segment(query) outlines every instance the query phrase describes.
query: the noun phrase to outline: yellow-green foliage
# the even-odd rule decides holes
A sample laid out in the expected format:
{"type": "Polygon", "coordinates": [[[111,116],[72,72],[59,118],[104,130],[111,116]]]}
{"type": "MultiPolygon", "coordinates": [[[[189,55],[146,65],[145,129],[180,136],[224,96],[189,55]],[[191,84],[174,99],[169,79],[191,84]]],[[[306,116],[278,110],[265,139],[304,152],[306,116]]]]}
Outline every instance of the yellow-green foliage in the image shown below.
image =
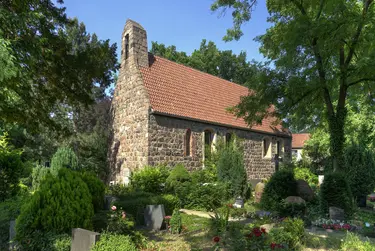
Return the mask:
{"type": "Polygon", "coordinates": [[[19,190],[19,179],[23,170],[23,164],[21,160],[21,151],[13,149],[8,143],[7,135],[2,135],[4,136],[0,136],[0,201],[4,201],[6,199],[16,195],[19,190]]]}
{"type": "Polygon", "coordinates": [[[298,180],[303,180],[307,182],[310,186],[317,186],[318,184],[318,176],[312,172],[311,171],[309,168],[305,168],[297,167],[293,169],[295,179],[298,180]]]}
{"type": "Polygon", "coordinates": [[[138,171],[133,173],[131,177],[131,183],[133,187],[137,190],[154,193],[162,193],[163,189],[162,184],[165,184],[167,177],[168,179],[169,173],[165,166],[147,166],[142,169],[138,171]]]}
{"type": "Polygon", "coordinates": [[[375,244],[370,242],[369,240],[363,241],[360,239],[358,235],[348,232],[343,242],[342,241],[341,249],[339,250],[346,251],[375,251],[375,244]]]}
{"type": "Polygon", "coordinates": [[[53,232],[57,234],[64,233],[71,233],[71,229],[78,227],[88,229],[92,228],[91,220],[94,214],[91,195],[86,184],[76,172],[63,168],[61,168],[56,177],[48,173],[39,190],[34,193],[29,201],[22,207],[20,216],[17,218],[16,225],[17,239],[23,241],[28,237],[32,237],[35,232],[53,232]]]}
{"type": "Polygon", "coordinates": [[[59,169],[64,168],[75,170],[79,169],[78,163],[78,159],[76,155],[72,149],[68,147],[60,147],[53,156],[51,162],[51,172],[55,175],[57,174],[59,169]]]}
{"type": "Polygon", "coordinates": [[[95,246],[90,250],[93,251],[137,251],[137,249],[135,245],[129,236],[113,234],[106,233],[102,233],[104,234],[101,234],[99,242],[95,244],[95,246]]]}
{"type": "Polygon", "coordinates": [[[174,168],[170,173],[166,181],[167,187],[172,190],[173,190],[177,187],[182,183],[190,181],[191,179],[189,172],[186,169],[182,164],[179,164],[174,167],[174,168]]]}

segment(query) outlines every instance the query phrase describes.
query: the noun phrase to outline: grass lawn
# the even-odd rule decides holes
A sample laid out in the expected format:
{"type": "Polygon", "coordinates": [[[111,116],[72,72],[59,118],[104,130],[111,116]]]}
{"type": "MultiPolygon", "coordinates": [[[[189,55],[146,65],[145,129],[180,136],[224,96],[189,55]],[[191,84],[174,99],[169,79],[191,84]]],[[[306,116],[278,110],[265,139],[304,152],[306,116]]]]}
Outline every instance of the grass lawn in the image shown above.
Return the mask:
{"type": "Polygon", "coordinates": [[[196,216],[192,215],[181,214],[182,219],[183,231],[182,235],[177,235],[171,234],[165,231],[156,232],[152,231],[142,231],[148,237],[150,241],[144,251],[172,251],[182,250],[187,251],[192,250],[211,250],[212,244],[212,238],[208,232],[210,221],[210,219],[196,216]]]}

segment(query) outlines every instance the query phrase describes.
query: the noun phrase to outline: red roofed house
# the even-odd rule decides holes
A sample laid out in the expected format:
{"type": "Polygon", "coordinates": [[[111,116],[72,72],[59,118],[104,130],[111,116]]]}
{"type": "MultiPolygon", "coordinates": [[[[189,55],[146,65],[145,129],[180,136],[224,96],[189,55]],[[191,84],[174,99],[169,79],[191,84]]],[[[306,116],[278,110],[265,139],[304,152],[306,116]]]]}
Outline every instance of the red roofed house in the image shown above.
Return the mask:
{"type": "Polygon", "coordinates": [[[220,137],[230,141],[231,135],[235,134],[244,140],[244,159],[249,179],[259,179],[268,177],[275,171],[275,163],[271,160],[276,153],[286,158],[290,158],[291,144],[291,134],[279,125],[273,126],[274,118],[266,118],[261,125],[250,128],[244,121],[227,112],[226,108],[239,104],[240,97],[248,94],[247,88],[211,75],[148,53],[146,32],[141,25],[131,20],[127,20],[122,37],[121,60],[121,67],[112,103],[112,114],[113,118],[112,127],[113,138],[110,153],[110,161],[113,172],[113,178],[116,182],[127,183],[132,170],[146,166],[167,163],[172,166],[178,163],[182,163],[190,170],[202,167],[205,156],[204,145],[209,145],[209,149],[214,150],[215,141],[220,137]]]}
{"type": "Polygon", "coordinates": [[[302,158],[302,152],[304,145],[305,141],[309,140],[310,136],[310,134],[308,133],[301,133],[297,134],[293,134],[292,137],[292,154],[294,158],[295,156],[297,160],[301,160],[302,158]]]}

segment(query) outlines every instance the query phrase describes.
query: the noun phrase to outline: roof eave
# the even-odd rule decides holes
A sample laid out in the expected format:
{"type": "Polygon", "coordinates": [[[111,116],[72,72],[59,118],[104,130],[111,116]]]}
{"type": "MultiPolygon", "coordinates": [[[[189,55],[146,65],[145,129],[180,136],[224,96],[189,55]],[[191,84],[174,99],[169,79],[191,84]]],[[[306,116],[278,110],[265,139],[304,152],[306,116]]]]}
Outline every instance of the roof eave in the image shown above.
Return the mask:
{"type": "Polygon", "coordinates": [[[212,124],[214,125],[226,127],[243,130],[259,133],[270,135],[278,136],[288,138],[292,138],[292,136],[290,133],[289,135],[285,133],[274,133],[248,128],[236,126],[209,121],[202,120],[188,117],[178,115],[167,113],[162,112],[151,109],[151,114],[161,115],[164,116],[182,119],[187,120],[200,122],[208,124],[212,124]]]}

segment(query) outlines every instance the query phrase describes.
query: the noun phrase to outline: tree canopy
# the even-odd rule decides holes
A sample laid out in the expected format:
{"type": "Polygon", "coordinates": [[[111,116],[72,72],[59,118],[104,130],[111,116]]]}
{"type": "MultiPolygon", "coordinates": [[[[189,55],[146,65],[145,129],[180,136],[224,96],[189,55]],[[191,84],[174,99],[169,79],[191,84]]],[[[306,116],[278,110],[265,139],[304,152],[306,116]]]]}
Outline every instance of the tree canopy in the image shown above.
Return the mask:
{"type": "MultiPolygon", "coordinates": [[[[347,116],[347,105],[356,106],[359,100],[364,101],[371,107],[374,101],[372,88],[375,81],[375,48],[374,44],[375,24],[374,5],[373,0],[339,0],[335,1],[315,0],[310,1],[288,0],[267,0],[267,8],[270,15],[268,20],[272,25],[265,34],[255,38],[261,45],[260,51],[268,61],[258,64],[259,70],[252,81],[247,81],[248,87],[254,90],[254,94],[242,99],[241,103],[231,110],[238,116],[243,117],[250,124],[258,123],[266,116],[278,116],[299,129],[314,127],[326,121],[328,125],[330,138],[330,153],[333,159],[334,170],[340,169],[343,165],[343,148],[345,140],[344,127],[347,116]],[[275,105],[275,110],[267,109],[271,104],[275,105]]],[[[225,40],[238,39],[242,36],[241,25],[251,18],[251,12],[256,4],[256,0],[217,0],[212,6],[213,11],[225,8],[232,8],[232,12],[234,24],[233,28],[228,30],[225,40]]]]}
{"type": "Polygon", "coordinates": [[[96,35],[87,33],[84,25],[76,20],[68,19],[65,13],[65,8],[59,6],[64,2],[60,0],[55,5],[53,1],[37,0],[13,1],[6,0],[0,2],[0,112],[2,121],[14,123],[20,123],[29,127],[37,127],[41,125],[56,127],[60,126],[53,118],[56,114],[57,107],[66,106],[70,107],[80,104],[88,104],[93,102],[93,87],[104,89],[113,82],[113,72],[119,68],[116,57],[116,44],[110,44],[109,40],[103,41],[98,39],[96,35]]]}
{"type": "Polygon", "coordinates": [[[197,49],[190,55],[184,52],[178,52],[175,45],[165,46],[164,44],[160,44],[156,42],[152,42],[151,52],[155,55],[160,56],[175,62],[186,65],[199,70],[239,84],[244,84],[254,73],[255,68],[251,63],[247,61],[247,57],[246,52],[242,52],[238,55],[234,54],[231,50],[222,51],[218,49],[214,42],[211,41],[207,42],[204,38],[200,45],[199,49],[197,49]]]}

